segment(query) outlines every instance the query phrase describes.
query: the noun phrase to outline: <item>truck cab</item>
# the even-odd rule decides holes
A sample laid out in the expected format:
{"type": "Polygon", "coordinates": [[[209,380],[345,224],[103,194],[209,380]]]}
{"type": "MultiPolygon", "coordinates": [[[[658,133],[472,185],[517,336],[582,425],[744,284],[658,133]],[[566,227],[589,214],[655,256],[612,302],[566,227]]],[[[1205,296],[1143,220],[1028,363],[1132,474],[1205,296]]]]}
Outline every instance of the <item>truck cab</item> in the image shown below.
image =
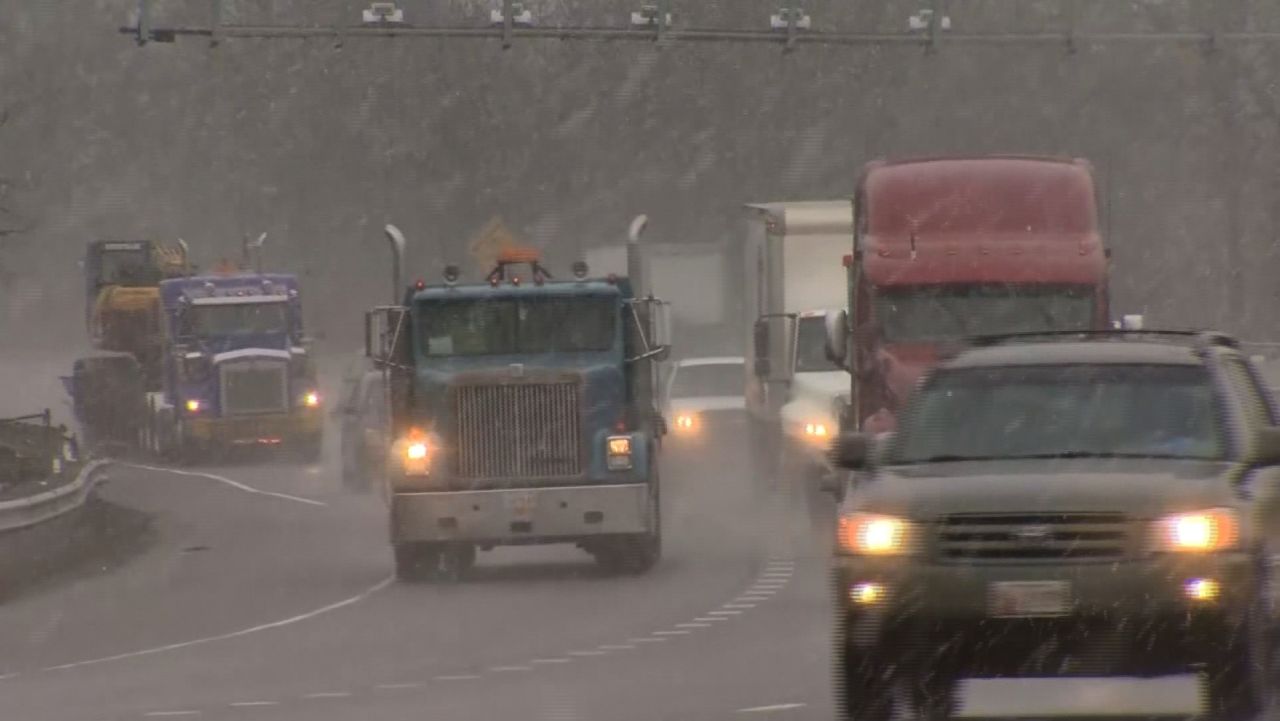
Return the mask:
{"type": "Polygon", "coordinates": [[[666,356],[664,306],[653,298],[636,298],[628,278],[588,278],[586,264],[577,264],[573,280],[556,281],[532,254],[508,253],[482,283],[460,283],[457,267],[447,269],[445,283],[429,285],[420,281],[406,292],[403,306],[371,312],[367,342],[376,362],[388,373],[393,438],[387,470],[393,544],[399,575],[409,579],[460,574],[475,561],[475,550],[507,545],[574,543],[595,556],[605,566],[629,572],[644,572],[656,562],[660,551],[658,449],[664,426],[657,412],[655,362],[666,356]]]}
{"type": "Polygon", "coordinates": [[[972,336],[1055,330],[1104,330],[1110,328],[1109,289],[1110,256],[1100,232],[1097,193],[1090,164],[1081,159],[1015,156],[988,156],[872,162],[865,167],[854,198],[856,222],[851,254],[846,256],[848,311],[832,315],[828,327],[828,356],[852,373],[845,427],[876,432],[892,431],[904,402],[921,376],[948,350],[972,336]]]}
{"type": "Polygon", "coordinates": [[[159,285],[165,316],[164,389],[148,401],[155,420],[152,443],[170,454],[187,455],[219,447],[248,445],[287,446],[309,460],[319,456],[323,424],[315,368],[302,327],[302,309],[296,277],[286,274],[258,273],[235,273],[166,280],[159,285]]]}

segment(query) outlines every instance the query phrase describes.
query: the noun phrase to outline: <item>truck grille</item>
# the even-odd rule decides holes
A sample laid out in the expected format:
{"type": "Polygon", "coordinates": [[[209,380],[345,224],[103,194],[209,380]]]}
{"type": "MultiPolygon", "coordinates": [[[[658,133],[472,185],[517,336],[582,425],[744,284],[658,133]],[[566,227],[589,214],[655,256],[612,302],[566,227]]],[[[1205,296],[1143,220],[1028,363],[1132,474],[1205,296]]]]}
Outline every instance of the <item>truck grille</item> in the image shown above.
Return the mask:
{"type": "Polygon", "coordinates": [[[1113,513],[1051,513],[1047,514],[997,514],[993,515],[957,514],[945,517],[938,526],[937,551],[941,560],[959,562],[1014,560],[1030,561],[1066,559],[1093,560],[1119,559],[1126,555],[1128,543],[1128,526],[1124,515],[1113,513]]]}
{"type": "Polygon", "coordinates": [[[581,433],[578,385],[573,383],[459,386],[456,392],[456,416],[458,423],[457,467],[459,476],[465,478],[511,478],[532,479],[576,476],[582,472],[581,433]]]}
{"type": "Polygon", "coordinates": [[[282,361],[252,360],[223,363],[220,368],[221,406],[224,415],[241,415],[286,412],[289,408],[287,389],[287,365],[282,361]]]}

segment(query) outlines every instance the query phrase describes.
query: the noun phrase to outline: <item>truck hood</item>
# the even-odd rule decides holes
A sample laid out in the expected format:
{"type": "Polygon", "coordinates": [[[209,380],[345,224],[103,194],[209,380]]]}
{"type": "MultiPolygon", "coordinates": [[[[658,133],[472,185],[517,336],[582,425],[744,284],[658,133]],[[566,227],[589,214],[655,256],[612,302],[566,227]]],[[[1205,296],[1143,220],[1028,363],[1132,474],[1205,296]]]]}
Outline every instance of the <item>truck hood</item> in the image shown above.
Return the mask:
{"type": "Polygon", "coordinates": [[[274,334],[243,334],[198,338],[192,343],[193,349],[197,349],[211,357],[217,356],[231,352],[249,349],[261,349],[288,352],[291,344],[288,335],[283,333],[274,334]]]}
{"type": "Polygon", "coordinates": [[[847,501],[849,509],[891,514],[927,521],[952,513],[1089,512],[1118,512],[1134,518],[1153,518],[1166,513],[1195,510],[1234,504],[1236,499],[1231,477],[1235,464],[1223,462],[1145,459],[1074,459],[1049,461],[1041,460],[973,461],[886,467],[877,472],[874,479],[863,482],[847,501]]]}

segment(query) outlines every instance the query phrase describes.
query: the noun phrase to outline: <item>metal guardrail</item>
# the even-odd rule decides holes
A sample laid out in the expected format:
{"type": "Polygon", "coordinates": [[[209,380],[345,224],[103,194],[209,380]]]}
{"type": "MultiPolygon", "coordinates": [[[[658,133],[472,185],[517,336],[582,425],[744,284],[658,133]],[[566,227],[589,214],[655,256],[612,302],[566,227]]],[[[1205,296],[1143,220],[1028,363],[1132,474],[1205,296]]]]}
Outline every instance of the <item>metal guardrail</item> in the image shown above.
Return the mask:
{"type": "Polygon", "coordinates": [[[97,480],[97,472],[107,461],[90,461],[81,456],[76,439],[65,427],[52,425],[50,412],[46,410],[41,413],[11,418],[0,419],[0,454],[6,455],[7,467],[0,465],[0,495],[11,495],[14,490],[22,491],[14,497],[0,501],[0,534],[32,526],[50,520],[82,506],[97,480]],[[3,475],[6,470],[11,476],[7,485],[3,475]]]}

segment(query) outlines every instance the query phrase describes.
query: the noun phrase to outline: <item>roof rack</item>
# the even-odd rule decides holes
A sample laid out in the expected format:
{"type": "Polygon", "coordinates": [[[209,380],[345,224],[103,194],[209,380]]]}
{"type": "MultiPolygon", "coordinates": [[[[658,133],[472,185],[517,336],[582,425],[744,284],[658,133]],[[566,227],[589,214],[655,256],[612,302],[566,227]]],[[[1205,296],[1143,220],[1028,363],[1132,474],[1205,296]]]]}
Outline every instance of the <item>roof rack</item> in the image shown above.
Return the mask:
{"type": "Polygon", "coordinates": [[[968,347],[991,347],[1009,343],[1066,340],[1155,341],[1184,342],[1200,348],[1217,347],[1240,349],[1240,342],[1228,334],[1218,331],[1172,330],[1135,330],[1108,329],[1104,330],[1067,330],[1028,332],[1008,334],[976,336],[967,339],[968,347]]]}

